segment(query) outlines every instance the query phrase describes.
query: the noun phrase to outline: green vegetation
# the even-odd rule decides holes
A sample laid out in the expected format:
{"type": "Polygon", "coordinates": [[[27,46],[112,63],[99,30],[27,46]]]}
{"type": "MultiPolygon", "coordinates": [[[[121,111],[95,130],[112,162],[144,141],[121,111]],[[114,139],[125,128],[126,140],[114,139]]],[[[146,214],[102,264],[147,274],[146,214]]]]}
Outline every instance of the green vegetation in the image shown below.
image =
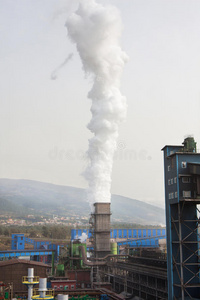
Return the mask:
{"type": "Polygon", "coordinates": [[[0,251],[7,250],[11,249],[11,235],[17,233],[22,233],[27,237],[32,238],[39,241],[40,240],[47,240],[52,242],[52,243],[56,242],[63,243],[67,243],[70,241],[71,235],[71,227],[67,226],[57,225],[50,225],[46,226],[31,226],[33,227],[27,226],[0,226],[0,251]]]}
{"type": "Polygon", "coordinates": [[[114,222],[111,224],[111,228],[114,229],[133,229],[131,228],[138,229],[142,229],[161,228],[161,226],[157,225],[148,225],[133,223],[116,222],[114,222]]]}
{"type": "Polygon", "coordinates": [[[40,239],[42,238],[51,240],[52,239],[57,240],[55,239],[64,240],[70,240],[71,234],[71,227],[67,226],[60,225],[56,225],[38,226],[40,225],[34,226],[14,226],[10,225],[12,226],[0,226],[0,235],[3,236],[11,237],[12,234],[17,233],[22,233],[26,236],[31,238],[40,239]]]}

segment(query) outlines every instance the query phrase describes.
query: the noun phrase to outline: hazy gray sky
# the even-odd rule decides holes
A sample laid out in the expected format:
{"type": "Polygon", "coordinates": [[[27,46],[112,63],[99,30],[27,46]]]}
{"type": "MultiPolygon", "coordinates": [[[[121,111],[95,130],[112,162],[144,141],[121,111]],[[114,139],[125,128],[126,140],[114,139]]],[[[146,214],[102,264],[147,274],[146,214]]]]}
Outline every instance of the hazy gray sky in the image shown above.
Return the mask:
{"type": "MultiPolygon", "coordinates": [[[[78,187],[86,187],[87,184],[81,175],[87,164],[84,154],[88,148],[88,139],[92,135],[86,127],[90,120],[90,102],[87,98],[87,94],[91,87],[91,78],[86,78],[74,44],[69,41],[65,24],[68,15],[77,8],[77,0],[0,0],[0,33],[1,37],[0,52],[1,77],[0,84],[0,100],[1,104],[0,133],[1,144],[0,151],[1,162],[0,178],[22,178],[78,187]],[[52,81],[52,76],[56,71],[56,77],[52,81]],[[71,58],[67,59],[72,52],[71,58]]],[[[122,47],[130,57],[124,71],[121,90],[127,98],[128,108],[127,121],[120,126],[120,134],[113,169],[111,192],[164,207],[163,162],[161,148],[167,144],[182,144],[185,135],[193,134],[200,149],[200,120],[199,116],[200,106],[200,1],[184,0],[100,0],[97,2],[114,4],[120,10],[124,26],[122,41],[122,47]]]]}

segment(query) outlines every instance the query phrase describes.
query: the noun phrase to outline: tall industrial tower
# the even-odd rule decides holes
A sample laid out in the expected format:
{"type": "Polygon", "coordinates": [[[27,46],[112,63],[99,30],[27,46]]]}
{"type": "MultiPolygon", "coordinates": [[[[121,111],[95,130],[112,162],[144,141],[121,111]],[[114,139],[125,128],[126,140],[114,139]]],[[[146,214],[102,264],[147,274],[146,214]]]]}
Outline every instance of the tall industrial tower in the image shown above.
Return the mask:
{"type": "Polygon", "coordinates": [[[167,145],[162,149],[164,153],[165,194],[166,217],[167,237],[167,253],[168,275],[168,299],[200,299],[200,278],[199,245],[199,236],[198,232],[199,222],[199,215],[198,204],[200,204],[200,153],[196,153],[196,144],[193,137],[189,137],[184,140],[183,145],[177,146],[167,145]]]}
{"type": "Polygon", "coordinates": [[[94,239],[94,254],[95,258],[102,258],[109,254],[110,254],[110,214],[111,216],[110,209],[110,203],[94,203],[93,223],[94,239]]]}

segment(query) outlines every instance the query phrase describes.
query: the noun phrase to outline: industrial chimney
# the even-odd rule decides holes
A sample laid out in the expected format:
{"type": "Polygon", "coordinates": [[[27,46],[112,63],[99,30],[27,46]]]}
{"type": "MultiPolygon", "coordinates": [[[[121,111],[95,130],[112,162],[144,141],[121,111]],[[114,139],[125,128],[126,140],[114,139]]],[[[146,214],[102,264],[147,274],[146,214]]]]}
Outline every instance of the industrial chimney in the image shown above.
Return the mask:
{"type": "Polygon", "coordinates": [[[110,207],[110,203],[94,203],[94,211],[93,215],[94,229],[94,257],[97,258],[102,258],[109,254],[110,254],[110,214],[111,216],[110,207]]]}

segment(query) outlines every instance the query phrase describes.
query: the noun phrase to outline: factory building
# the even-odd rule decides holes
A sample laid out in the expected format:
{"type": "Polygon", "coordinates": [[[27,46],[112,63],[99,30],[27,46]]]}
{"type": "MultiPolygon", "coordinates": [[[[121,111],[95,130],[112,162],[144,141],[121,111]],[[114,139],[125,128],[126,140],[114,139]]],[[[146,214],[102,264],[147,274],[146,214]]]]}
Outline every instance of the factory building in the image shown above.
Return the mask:
{"type": "Polygon", "coordinates": [[[168,286],[168,299],[200,299],[199,261],[199,237],[198,233],[199,221],[199,215],[198,204],[200,204],[200,153],[197,153],[196,148],[196,143],[193,137],[187,137],[184,141],[182,145],[167,145],[162,149],[164,154],[165,195],[166,216],[167,242],[168,286]]]}
{"type": "Polygon", "coordinates": [[[52,288],[56,291],[62,291],[75,290],[76,288],[76,280],[72,280],[62,279],[58,278],[58,279],[51,280],[51,288],[52,288]]]}
{"type": "Polygon", "coordinates": [[[28,269],[30,268],[34,268],[34,272],[35,276],[38,276],[42,278],[46,277],[50,274],[51,270],[51,268],[49,265],[39,262],[25,260],[19,259],[10,259],[12,260],[8,260],[0,262],[0,278],[5,284],[9,284],[12,283],[13,289],[14,292],[19,293],[23,293],[27,292],[27,288],[22,282],[22,277],[26,275],[28,273],[28,269]]]}

